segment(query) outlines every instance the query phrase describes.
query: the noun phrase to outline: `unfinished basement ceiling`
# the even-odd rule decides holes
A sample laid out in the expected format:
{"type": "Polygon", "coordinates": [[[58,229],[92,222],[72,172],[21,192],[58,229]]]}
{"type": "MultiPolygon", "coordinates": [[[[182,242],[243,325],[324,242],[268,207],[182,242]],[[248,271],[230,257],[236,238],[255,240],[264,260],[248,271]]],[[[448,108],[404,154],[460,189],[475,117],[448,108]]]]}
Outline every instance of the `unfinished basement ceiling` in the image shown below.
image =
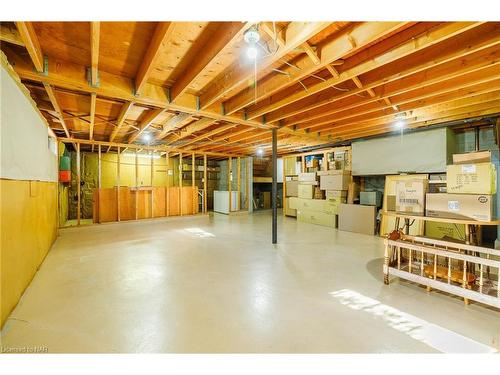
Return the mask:
{"type": "Polygon", "coordinates": [[[411,129],[462,119],[491,116],[500,113],[499,22],[224,22],[13,22],[1,24],[1,49],[31,94],[57,136],[122,143],[144,143],[144,134],[148,134],[153,145],[175,146],[190,152],[222,152],[251,156],[259,146],[269,154],[272,128],[278,127],[278,153],[284,154],[312,147],[394,132],[394,122],[401,120],[411,129]],[[260,37],[256,62],[247,57],[243,34],[251,28],[257,28],[260,37]]]}

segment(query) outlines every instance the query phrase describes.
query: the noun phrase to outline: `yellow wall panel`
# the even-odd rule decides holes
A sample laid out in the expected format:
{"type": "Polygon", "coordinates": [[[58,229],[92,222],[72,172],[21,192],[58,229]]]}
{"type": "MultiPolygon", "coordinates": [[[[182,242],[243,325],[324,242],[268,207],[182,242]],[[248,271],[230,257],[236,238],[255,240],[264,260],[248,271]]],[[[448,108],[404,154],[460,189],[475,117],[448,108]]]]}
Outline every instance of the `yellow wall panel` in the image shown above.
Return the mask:
{"type": "Polygon", "coordinates": [[[24,181],[12,180],[0,180],[1,213],[0,217],[1,235],[1,246],[0,287],[1,295],[0,304],[2,326],[10,313],[15,307],[24,291],[31,281],[40,265],[57,237],[57,222],[58,218],[57,203],[57,182],[24,181]]]}

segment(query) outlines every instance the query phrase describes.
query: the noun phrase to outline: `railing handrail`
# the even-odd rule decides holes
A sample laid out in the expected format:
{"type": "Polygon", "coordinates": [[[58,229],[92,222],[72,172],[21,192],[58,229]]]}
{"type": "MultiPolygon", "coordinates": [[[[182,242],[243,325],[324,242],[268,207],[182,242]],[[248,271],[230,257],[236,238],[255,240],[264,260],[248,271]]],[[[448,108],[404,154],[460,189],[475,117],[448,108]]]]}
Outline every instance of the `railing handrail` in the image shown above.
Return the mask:
{"type": "Polygon", "coordinates": [[[434,247],[427,246],[423,244],[414,243],[403,240],[394,240],[386,239],[386,244],[420,252],[430,253],[431,254],[460,260],[472,263],[481,264],[492,267],[500,267],[500,261],[489,259],[481,258],[477,256],[473,256],[459,253],[447,250],[434,247]]]}

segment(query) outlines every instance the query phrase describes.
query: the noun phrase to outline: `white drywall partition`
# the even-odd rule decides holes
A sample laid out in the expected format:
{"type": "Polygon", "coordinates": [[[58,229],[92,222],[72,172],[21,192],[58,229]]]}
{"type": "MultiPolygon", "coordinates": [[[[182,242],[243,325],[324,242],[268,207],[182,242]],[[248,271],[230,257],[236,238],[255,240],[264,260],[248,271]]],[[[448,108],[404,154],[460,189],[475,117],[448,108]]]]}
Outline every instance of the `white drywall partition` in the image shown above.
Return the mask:
{"type": "Polygon", "coordinates": [[[0,137],[1,141],[0,164],[0,177],[6,179],[52,181],[57,181],[58,177],[57,164],[57,151],[55,139],[49,137],[48,129],[40,114],[34,107],[30,100],[22,90],[6,63],[2,60],[0,75],[0,137]]]}
{"type": "Polygon", "coordinates": [[[447,128],[440,128],[417,132],[353,142],[352,147],[352,175],[372,175],[397,174],[401,172],[430,173],[446,172],[446,166],[451,160],[451,156],[454,151],[453,132],[447,128]]]}

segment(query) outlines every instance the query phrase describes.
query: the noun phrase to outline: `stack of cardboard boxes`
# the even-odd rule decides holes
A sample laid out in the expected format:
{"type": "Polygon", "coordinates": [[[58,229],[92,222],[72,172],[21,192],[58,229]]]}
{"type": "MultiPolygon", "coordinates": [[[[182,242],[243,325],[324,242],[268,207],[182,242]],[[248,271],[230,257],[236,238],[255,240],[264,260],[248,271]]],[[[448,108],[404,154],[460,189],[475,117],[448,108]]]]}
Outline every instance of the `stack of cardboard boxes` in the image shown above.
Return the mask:
{"type": "Polygon", "coordinates": [[[297,197],[289,197],[289,204],[291,209],[295,209],[298,221],[306,222],[335,228],[337,225],[337,217],[340,204],[346,202],[347,196],[347,190],[350,180],[350,171],[342,170],[329,170],[327,171],[301,173],[298,175],[297,188],[297,197]]]}
{"type": "Polygon", "coordinates": [[[457,154],[453,155],[453,164],[447,166],[447,172],[446,176],[447,186],[447,193],[426,194],[426,216],[445,218],[464,219],[482,221],[491,221],[493,214],[493,196],[496,192],[496,170],[495,166],[491,161],[491,151],[484,151],[464,154],[457,154]]]}

